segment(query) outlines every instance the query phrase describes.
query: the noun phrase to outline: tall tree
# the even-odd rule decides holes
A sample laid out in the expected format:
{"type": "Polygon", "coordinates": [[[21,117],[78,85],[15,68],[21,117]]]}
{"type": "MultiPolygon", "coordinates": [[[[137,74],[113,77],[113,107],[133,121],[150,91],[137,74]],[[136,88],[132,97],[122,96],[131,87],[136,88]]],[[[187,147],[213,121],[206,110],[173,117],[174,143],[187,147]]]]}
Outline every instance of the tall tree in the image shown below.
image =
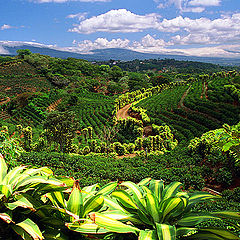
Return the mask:
{"type": "Polygon", "coordinates": [[[65,152],[69,152],[71,148],[74,137],[79,126],[79,124],[75,119],[75,115],[71,112],[64,112],[54,111],[49,113],[44,123],[45,133],[45,135],[47,139],[50,144],[54,143],[54,142],[58,144],[60,148],[60,151],[65,152]]]}

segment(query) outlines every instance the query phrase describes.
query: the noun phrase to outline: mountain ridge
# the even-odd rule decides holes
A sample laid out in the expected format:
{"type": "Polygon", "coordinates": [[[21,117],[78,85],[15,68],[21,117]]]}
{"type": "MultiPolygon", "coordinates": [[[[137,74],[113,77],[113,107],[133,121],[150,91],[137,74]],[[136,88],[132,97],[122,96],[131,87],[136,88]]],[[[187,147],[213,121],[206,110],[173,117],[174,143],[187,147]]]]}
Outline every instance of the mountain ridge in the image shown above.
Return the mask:
{"type": "Polygon", "coordinates": [[[240,59],[234,58],[207,57],[202,57],[181,55],[144,53],[122,48],[113,48],[99,49],[93,50],[89,53],[84,53],[74,52],[74,50],[67,49],[65,50],[57,49],[53,47],[40,44],[20,43],[15,45],[7,44],[3,42],[0,42],[0,46],[4,50],[3,56],[10,55],[14,55],[13,56],[17,54],[17,50],[22,49],[28,49],[34,53],[39,53],[44,55],[48,55],[52,57],[65,58],[71,57],[74,58],[82,59],[90,61],[103,61],[114,60],[129,61],[137,59],[141,60],[148,59],[167,59],[165,58],[171,59],[189,61],[196,61],[201,62],[212,63],[222,65],[228,65],[232,66],[236,65],[240,65],[240,59]]]}

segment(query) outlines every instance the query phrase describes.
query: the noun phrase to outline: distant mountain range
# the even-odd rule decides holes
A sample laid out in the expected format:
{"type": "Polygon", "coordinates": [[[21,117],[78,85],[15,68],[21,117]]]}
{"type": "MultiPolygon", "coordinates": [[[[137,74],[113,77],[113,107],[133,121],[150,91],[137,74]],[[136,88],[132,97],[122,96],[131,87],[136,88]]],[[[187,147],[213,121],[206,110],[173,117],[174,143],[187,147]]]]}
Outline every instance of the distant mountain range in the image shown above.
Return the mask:
{"type": "Polygon", "coordinates": [[[0,50],[1,55],[17,55],[16,51],[20,49],[28,49],[32,52],[59,58],[67,58],[69,57],[83,59],[90,61],[107,61],[111,59],[113,60],[130,61],[136,59],[142,60],[147,59],[167,59],[165,58],[171,59],[189,61],[195,61],[204,62],[222,65],[227,65],[232,66],[236,65],[240,66],[240,59],[233,58],[201,57],[190,56],[178,55],[167,55],[159,54],[143,53],[126,49],[114,48],[94,50],[87,54],[83,54],[75,52],[74,48],[72,49],[69,48],[65,50],[57,49],[53,47],[35,43],[24,43],[16,42],[16,44],[13,42],[0,42],[0,50]]]}

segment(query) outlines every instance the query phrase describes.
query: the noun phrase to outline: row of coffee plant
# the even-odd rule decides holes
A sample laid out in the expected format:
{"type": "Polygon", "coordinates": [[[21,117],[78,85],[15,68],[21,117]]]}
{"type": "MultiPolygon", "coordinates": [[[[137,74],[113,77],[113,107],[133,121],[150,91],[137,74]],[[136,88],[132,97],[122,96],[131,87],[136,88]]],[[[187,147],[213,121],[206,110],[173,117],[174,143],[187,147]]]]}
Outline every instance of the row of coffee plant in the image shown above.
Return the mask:
{"type": "Polygon", "coordinates": [[[17,63],[8,62],[10,63],[6,66],[7,63],[4,64],[0,66],[0,77],[1,85],[0,90],[1,92],[5,92],[9,97],[13,97],[17,94],[23,93],[26,92],[36,92],[42,90],[46,91],[47,90],[52,88],[52,87],[48,80],[43,76],[37,73],[36,69],[28,64],[28,63],[20,61],[15,62],[17,63]]]}
{"type": "Polygon", "coordinates": [[[117,111],[121,108],[128,104],[141,100],[145,98],[150,97],[155,94],[157,94],[161,92],[166,89],[175,87],[176,86],[186,84],[186,82],[184,81],[180,81],[176,82],[171,82],[167,84],[163,84],[158,86],[146,89],[143,89],[145,88],[136,91],[130,92],[128,92],[119,96],[119,98],[115,100],[115,111],[117,111]]]}

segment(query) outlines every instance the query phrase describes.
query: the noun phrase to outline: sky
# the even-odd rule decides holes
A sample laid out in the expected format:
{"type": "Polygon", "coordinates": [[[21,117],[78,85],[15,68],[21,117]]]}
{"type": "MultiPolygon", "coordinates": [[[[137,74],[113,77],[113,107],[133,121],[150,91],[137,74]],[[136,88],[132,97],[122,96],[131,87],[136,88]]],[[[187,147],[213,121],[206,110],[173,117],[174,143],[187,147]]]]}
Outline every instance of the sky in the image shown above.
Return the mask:
{"type": "MultiPolygon", "coordinates": [[[[180,54],[194,56],[229,57],[240,58],[240,0],[0,0],[0,43],[4,43],[9,45],[20,44],[16,42],[28,42],[33,45],[37,45],[42,44],[53,48],[83,53],[87,53],[94,49],[113,48],[124,48],[142,52],[168,54],[180,54]]],[[[4,50],[0,47],[0,53],[4,50]]]]}

